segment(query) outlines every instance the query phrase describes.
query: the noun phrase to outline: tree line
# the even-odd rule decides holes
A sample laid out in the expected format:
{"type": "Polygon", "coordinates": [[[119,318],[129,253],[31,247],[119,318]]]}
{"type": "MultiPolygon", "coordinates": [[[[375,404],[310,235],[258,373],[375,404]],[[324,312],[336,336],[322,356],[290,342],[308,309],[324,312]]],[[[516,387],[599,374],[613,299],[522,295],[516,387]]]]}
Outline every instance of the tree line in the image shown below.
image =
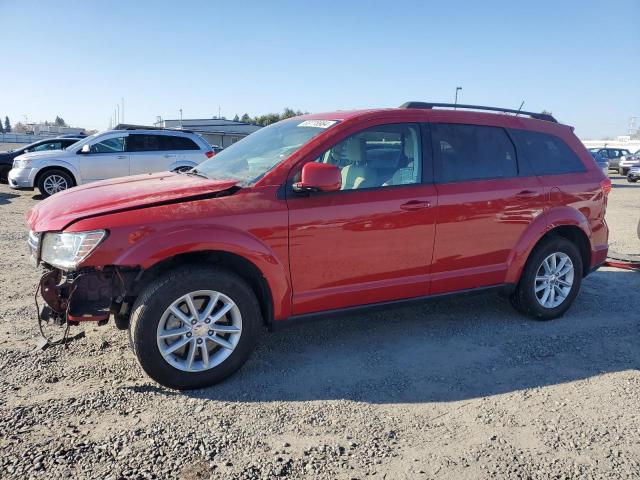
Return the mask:
{"type": "Polygon", "coordinates": [[[266,126],[284,119],[290,118],[308,113],[309,112],[303,112],[299,110],[294,110],[290,108],[285,108],[282,113],[270,113],[253,117],[251,117],[247,112],[240,116],[236,114],[233,120],[262,126],[266,126]]]}
{"type": "MultiPolygon", "coordinates": [[[[19,122],[13,127],[8,116],[5,116],[3,125],[3,123],[0,116],[0,134],[5,133],[11,133],[12,131],[18,133],[25,133],[31,130],[28,125],[19,122]]],[[[62,127],[66,127],[68,126],[62,117],[56,116],[53,121],[45,121],[43,125],[47,125],[62,127]]]]}

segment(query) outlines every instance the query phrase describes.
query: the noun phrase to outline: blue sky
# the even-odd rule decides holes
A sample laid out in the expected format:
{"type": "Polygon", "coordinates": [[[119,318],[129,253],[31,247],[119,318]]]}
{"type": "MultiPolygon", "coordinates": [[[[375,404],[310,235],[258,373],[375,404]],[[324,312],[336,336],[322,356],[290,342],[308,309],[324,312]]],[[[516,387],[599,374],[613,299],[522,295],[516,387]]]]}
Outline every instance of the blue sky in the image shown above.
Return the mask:
{"type": "Polygon", "coordinates": [[[29,0],[0,0],[0,27],[4,67],[0,72],[0,114],[14,120],[45,120],[60,115],[70,124],[104,130],[117,103],[125,97],[126,122],[149,124],[158,116],[177,118],[182,107],[185,118],[207,118],[221,113],[228,117],[247,112],[253,115],[290,108],[316,112],[339,109],[397,106],[407,100],[453,101],[455,86],[463,86],[460,102],[516,107],[525,99],[525,110],[551,110],[561,121],[575,126],[577,134],[586,138],[625,133],[630,116],[640,114],[640,0],[580,1],[375,1],[187,1],[33,2],[29,0]]]}

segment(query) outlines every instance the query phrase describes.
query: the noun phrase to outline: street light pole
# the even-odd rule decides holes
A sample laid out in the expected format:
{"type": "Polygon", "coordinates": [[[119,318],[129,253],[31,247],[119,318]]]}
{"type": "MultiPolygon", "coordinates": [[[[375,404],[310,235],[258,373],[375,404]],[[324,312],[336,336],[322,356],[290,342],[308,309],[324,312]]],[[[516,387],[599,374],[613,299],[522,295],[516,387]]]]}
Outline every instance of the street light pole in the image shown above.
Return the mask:
{"type": "Polygon", "coordinates": [[[182,108],[179,109],[180,113],[180,127],[182,130],[183,126],[183,119],[182,114],[183,116],[182,109],[182,108]]]}
{"type": "Polygon", "coordinates": [[[455,95],[454,108],[455,109],[457,105],[458,97],[458,92],[462,90],[462,87],[458,87],[460,86],[456,87],[455,95]]]}

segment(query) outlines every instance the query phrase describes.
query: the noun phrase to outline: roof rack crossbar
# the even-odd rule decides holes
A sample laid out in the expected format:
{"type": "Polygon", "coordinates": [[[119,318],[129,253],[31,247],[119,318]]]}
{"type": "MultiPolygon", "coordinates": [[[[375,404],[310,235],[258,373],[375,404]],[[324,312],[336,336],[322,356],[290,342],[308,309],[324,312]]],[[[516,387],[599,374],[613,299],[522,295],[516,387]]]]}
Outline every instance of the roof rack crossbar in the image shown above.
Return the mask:
{"type": "Polygon", "coordinates": [[[557,121],[552,115],[544,113],[538,113],[506,108],[461,104],[439,103],[422,102],[414,101],[410,101],[401,105],[399,108],[425,109],[442,108],[455,108],[476,110],[493,111],[507,113],[511,113],[519,115],[525,115],[535,119],[557,123],[557,121]]]}

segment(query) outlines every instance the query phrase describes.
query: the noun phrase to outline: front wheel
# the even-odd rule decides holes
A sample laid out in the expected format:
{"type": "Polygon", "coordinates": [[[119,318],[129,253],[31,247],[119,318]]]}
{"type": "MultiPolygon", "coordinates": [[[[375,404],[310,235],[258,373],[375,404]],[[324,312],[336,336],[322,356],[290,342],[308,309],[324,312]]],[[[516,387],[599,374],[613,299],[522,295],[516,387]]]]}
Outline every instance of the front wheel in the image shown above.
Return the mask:
{"type": "Polygon", "coordinates": [[[37,185],[39,190],[44,197],[47,197],[59,192],[65,190],[74,186],[74,182],[70,175],[64,171],[60,170],[49,170],[42,174],[38,181],[37,185]]]}
{"type": "Polygon", "coordinates": [[[135,354],[144,371],[153,379],[164,386],[181,390],[207,387],[220,382],[241,367],[253,351],[262,321],[259,305],[252,290],[241,278],[231,272],[210,268],[180,268],[161,277],[149,285],[138,298],[132,310],[129,331],[130,341],[135,354]]]}
{"type": "Polygon", "coordinates": [[[538,320],[549,320],[562,316],[570,307],[578,292],[581,284],[583,268],[581,255],[575,244],[562,237],[553,237],[545,240],[535,248],[528,260],[511,301],[514,307],[521,312],[538,320]]]}

